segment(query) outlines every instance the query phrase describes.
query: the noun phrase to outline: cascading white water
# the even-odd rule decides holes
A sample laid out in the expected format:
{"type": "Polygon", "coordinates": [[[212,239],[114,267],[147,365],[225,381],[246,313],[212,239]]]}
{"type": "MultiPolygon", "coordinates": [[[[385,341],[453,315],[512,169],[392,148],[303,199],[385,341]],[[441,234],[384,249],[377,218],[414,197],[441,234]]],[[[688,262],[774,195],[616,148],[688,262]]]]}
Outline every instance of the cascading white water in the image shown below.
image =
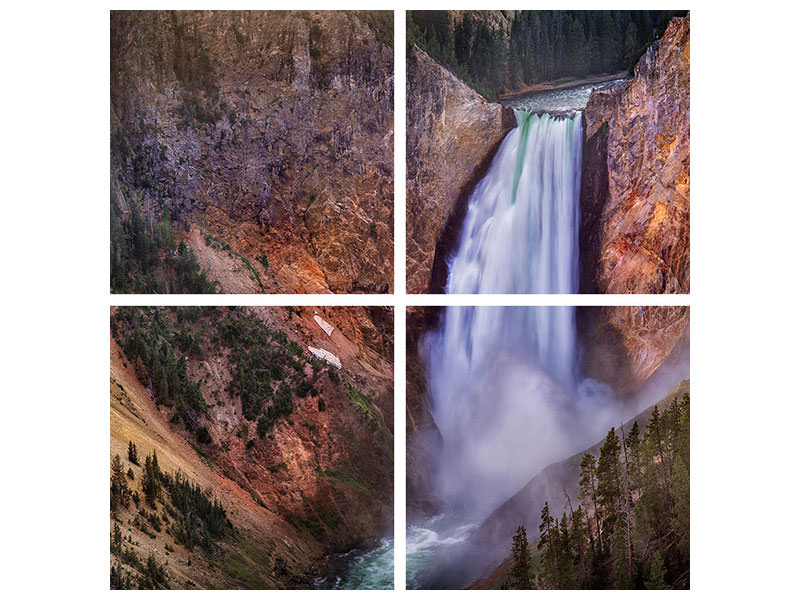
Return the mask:
{"type": "Polygon", "coordinates": [[[582,138],[581,113],[569,118],[554,118],[549,115],[534,115],[523,110],[516,110],[518,125],[504,140],[487,174],[474,191],[470,199],[458,250],[451,262],[447,286],[447,293],[576,293],[578,289],[578,239],[582,138]]]}
{"type": "MultiPolygon", "coordinates": [[[[433,482],[445,513],[436,520],[410,529],[408,548],[420,546],[420,556],[429,557],[440,539],[456,540],[455,531],[471,531],[486,516],[525,485],[541,469],[596,440],[608,425],[610,394],[605,386],[580,378],[574,307],[450,307],[446,309],[441,326],[424,338],[420,351],[426,363],[433,418],[442,437],[433,482]]],[[[447,293],[578,293],[578,232],[582,134],[580,113],[566,119],[517,111],[518,126],[504,140],[487,174],[470,198],[457,253],[451,261],[447,293]]],[[[419,574],[409,573],[409,581],[420,582],[419,574]]],[[[409,567],[419,557],[409,556],[409,567]]]]}
{"type": "Polygon", "coordinates": [[[432,400],[432,415],[441,436],[441,447],[436,457],[435,491],[447,510],[469,518],[481,519],[520,489],[541,469],[594,441],[601,436],[611,421],[605,413],[610,406],[611,396],[606,386],[579,376],[575,336],[574,307],[456,307],[447,308],[441,328],[425,337],[421,351],[427,363],[429,389],[432,400]]]}

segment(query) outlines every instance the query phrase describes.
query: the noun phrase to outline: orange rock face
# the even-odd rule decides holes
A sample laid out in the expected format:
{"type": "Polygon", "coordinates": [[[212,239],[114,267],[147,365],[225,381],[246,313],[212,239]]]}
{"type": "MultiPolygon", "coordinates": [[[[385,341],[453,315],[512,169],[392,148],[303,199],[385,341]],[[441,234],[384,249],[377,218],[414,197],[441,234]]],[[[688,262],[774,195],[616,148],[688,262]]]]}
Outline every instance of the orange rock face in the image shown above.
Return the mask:
{"type": "Polygon", "coordinates": [[[689,308],[685,306],[616,306],[612,307],[582,307],[577,310],[578,329],[582,350],[582,371],[584,375],[607,383],[623,400],[628,396],[637,392],[664,365],[677,368],[675,377],[685,377],[688,373],[689,315],[689,308]]]}
{"type": "Polygon", "coordinates": [[[586,132],[582,194],[582,291],[600,293],[689,293],[689,17],[673,19],[661,40],[652,45],[638,63],[632,81],[592,94],[584,114],[586,132]]]}
{"type": "MultiPolygon", "coordinates": [[[[305,352],[308,346],[324,348],[341,360],[341,369],[321,367],[318,375],[310,363],[305,365],[305,376],[314,380],[312,388],[302,396],[292,392],[292,413],[272,424],[264,436],[257,434],[257,421],[244,417],[241,398],[230,388],[237,366],[224,344],[210,343],[201,352],[185,356],[189,378],[197,383],[207,406],[207,414],[196,416],[209,433],[213,441],[200,443],[175,417],[174,407],[154,402],[152,391],[141,384],[148,378],[148,367],[133,365],[113,334],[111,340],[111,455],[126,456],[128,441],[135,441],[142,457],[156,449],[163,468],[171,473],[179,469],[222,503],[233,525],[243,536],[220,541],[226,557],[235,557],[254,546],[259,552],[237,573],[207,565],[213,554],[191,553],[178,545],[166,531],[153,542],[141,532],[131,531],[144,550],[152,550],[161,564],[168,563],[172,587],[243,587],[239,574],[244,574],[250,587],[281,588],[307,587],[332,554],[375,545],[392,527],[394,405],[392,309],[384,307],[283,307],[261,306],[247,309],[274,332],[283,334],[305,352]],[[333,325],[330,335],[319,326],[315,315],[333,325]],[[177,546],[180,560],[165,549],[165,542],[177,546]],[[283,573],[274,568],[277,558],[284,566],[283,573]],[[311,528],[308,523],[318,521],[319,526],[311,528]]],[[[221,309],[221,313],[191,327],[212,331],[210,319],[223,318],[228,309],[221,309]]],[[[176,312],[166,308],[160,312],[165,321],[173,322],[176,312]]],[[[126,510],[119,516],[122,524],[129,516],[126,510]]],[[[140,487],[139,473],[131,486],[140,487]]],[[[130,519],[137,511],[131,506],[130,519]]]]}

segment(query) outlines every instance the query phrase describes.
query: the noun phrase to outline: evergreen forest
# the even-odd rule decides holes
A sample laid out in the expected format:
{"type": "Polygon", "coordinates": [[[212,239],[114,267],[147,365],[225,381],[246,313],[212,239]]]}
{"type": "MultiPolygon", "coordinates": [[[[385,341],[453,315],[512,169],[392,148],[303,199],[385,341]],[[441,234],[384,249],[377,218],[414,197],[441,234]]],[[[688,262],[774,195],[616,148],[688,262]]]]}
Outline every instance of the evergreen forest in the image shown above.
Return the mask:
{"type": "Polygon", "coordinates": [[[689,395],[685,393],[680,400],[676,398],[662,412],[656,405],[643,432],[636,421],[628,431],[610,429],[597,456],[585,452],[580,463],[579,485],[580,495],[575,504],[567,497],[568,510],[559,517],[546,502],[541,508],[538,541],[532,549],[525,526],[518,526],[511,545],[511,569],[503,587],[511,589],[689,589],[689,395]]]}
{"type": "Polygon", "coordinates": [[[409,58],[413,57],[412,49],[415,44],[445,66],[489,100],[494,102],[503,92],[542,82],[556,82],[595,74],[631,71],[648,46],[662,35],[672,17],[686,14],[686,11],[643,10],[565,11],[503,11],[509,25],[507,30],[488,18],[485,11],[464,11],[460,16],[452,11],[407,11],[407,38],[409,58]]]}

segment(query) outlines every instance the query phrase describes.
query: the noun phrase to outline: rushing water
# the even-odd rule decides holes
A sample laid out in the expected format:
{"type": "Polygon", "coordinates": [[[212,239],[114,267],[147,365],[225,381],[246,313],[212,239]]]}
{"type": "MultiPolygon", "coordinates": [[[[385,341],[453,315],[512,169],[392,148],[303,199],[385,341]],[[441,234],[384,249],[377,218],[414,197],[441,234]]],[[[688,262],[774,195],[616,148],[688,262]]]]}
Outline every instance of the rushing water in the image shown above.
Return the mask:
{"type": "MultiPolygon", "coordinates": [[[[457,587],[469,582],[482,551],[469,543],[469,535],[490,514],[546,466],[584,448],[601,436],[611,421],[612,396],[606,387],[580,376],[574,307],[497,307],[451,306],[446,309],[440,327],[425,336],[419,352],[426,363],[433,418],[442,439],[435,455],[434,490],[445,512],[429,522],[412,524],[407,531],[407,574],[409,587],[457,587]]],[[[458,249],[451,262],[447,285],[447,293],[578,293],[578,230],[582,132],[580,112],[562,118],[516,110],[518,126],[506,136],[488,172],[470,197],[458,249]]]]}
{"type": "Polygon", "coordinates": [[[457,513],[469,522],[483,518],[527,483],[538,471],[601,436],[609,420],[600,414],[609,407],[610,395],[604,385],[579,377],[579,355],[576,340],[574,307],[527,307],[453,306],[446,309],[441,327],[426,336],[420,351],[427,365],[429,391],[432,399],[432,415],[443,442],[436,455],[435,492],[450,514],[457,513]]]}
{"type": "Polygon", "coordinates": [[[439,515],[422,524],[409,526],[406,535],[406,584],[409,589],[421,589],[433,587],[448,587],[447,582],[457,579],[458,561],[461,554],[460,550],[476,527],[477,523],[464,524],[452,519],[446,519],[443,515],[439,515]]]}
{"type": "Polygon", "coordinates": [[[517,110],[518,126],[510,132],[502,143],[486,176],[476,187],[469,201],[458,250],[451,262],[447,285],[447,293],[576,293],[578,284],[578,241],[580,174],[582,145],[581,114],[568,118],[553,118],[546,114],[541,116],[517,110]]]}
{"type": "Polygon", "coordinates": [[[314,586],[318,589],[360,589],[381,590],[394,589],[394,538],[383,538],[377,548],[366,552],[352,551],[331,561],[326,575],[314,581],[314,586]]]}
{"type": "Polygon", "coordinates": [[[515,109],[524,109],[534,113],[544,111],[554,114],[561,114],[573,112],[585,108],[592,91],[612,86],[624,80],[619,79],[601,83],[593,83],[572,87],[546,91],[508,99],[502,103],[515,109]]]}

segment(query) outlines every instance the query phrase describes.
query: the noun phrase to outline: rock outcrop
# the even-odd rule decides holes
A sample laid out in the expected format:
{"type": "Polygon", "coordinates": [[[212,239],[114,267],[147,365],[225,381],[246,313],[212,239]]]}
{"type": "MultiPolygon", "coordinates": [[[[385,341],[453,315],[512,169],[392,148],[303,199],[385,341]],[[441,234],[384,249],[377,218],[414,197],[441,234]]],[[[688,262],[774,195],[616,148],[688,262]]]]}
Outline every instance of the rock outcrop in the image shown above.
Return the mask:
{"type": "Polygon", "coordinates": [[[313,292],[389,292],[393,274],[393,51],[391,45],[391,17],[355,11],[175,11],[139,12],[115,11],[111,13],[112,164],[127,187],[140,193],[146,209],[157,216],[166,209],[258,265],[257,258],[265,257],[268,268],[254,267],[263,281],[263,289],[248,290],[248,270],[243,268],[242,282],[229,281],[211,267],[227,268],[223,261],[204,256],[196,241],[202,236],[187,239],[213,276],[218,275],[224,291],[313,292]]]}
{"type": "Polygon", "coordinates": [[[437,455],[441,445],[441,435],[432,417],[430,396],[427,381],[427,371],[419,352],[419,345],[425,333],[437,326],[442,313],[441,307],[408,307],[407,312],[406,341],[406,419],[407,511],[409,520],[437,513],[437,501],[432,493],[433,457],[437,455]]]}
{"type": "Polygon", "coordinates": [[[446,258],[457,241],[470,192],[487,171],[495,150],[505,135],[515,124],[512,111],[494,103],[490,103],[450,72],[417,48],[409,53],[407,72],[407,291],[411,293],[442,292],[446,278],[446,258]]]}

